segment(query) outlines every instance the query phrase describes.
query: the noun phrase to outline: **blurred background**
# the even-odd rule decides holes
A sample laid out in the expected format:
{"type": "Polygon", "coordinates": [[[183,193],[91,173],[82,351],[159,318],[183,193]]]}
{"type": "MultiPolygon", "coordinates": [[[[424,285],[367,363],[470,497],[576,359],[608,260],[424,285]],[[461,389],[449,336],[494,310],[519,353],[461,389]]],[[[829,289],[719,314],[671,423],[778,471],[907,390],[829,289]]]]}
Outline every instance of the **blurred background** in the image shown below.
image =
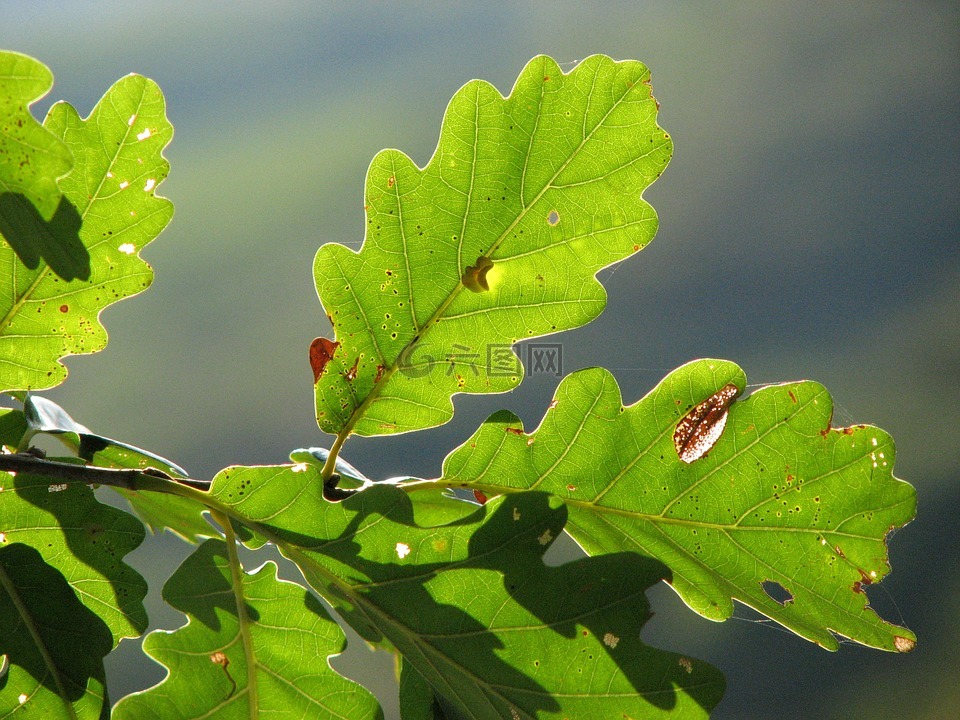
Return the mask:
{"type": "MultiPolygon", "coordinates": [[[[594,52],[641,60],[651,67],[662,125],[675,138],[675,156],[663,177],[644,194],[661,215],[659,236],[642,253],[601,275],[609,293],[608,310],[590,326],[562,335],[564,373],[600,363],[615,372],[627,403],[637,400],[671,369],[698,356],[735,360],[755,384],[810,378],[826,384],[837,402],[836,424],[874,423],[898,440],[896,474],[917,486],[920,516],[890,543],[893,573],[869,595],[884,617],[915,629],[920,641],[912,655],[894,656],[848,644],[832,655],[739,609],[734,620],[716,625],[691,614],[665,585],[650,594],[656,614],[643,635],[650,644],[702,657],[725,671],[729,688],[715,718],[954,718],[960,702],[956,649],[960,643],[960,432],[952,414],[960,405],[960,102],[960,6],[955,2],[788,3],[578,2],[455,3],[179,2],[154,3],[5,0],[0,5],[0,47],[30,54],[50,66],[57,81],[49,99],[34,107],[41,117],[53,99],[67,99],[85,116],[113,81],[132,71],[152,77],[164,91],[176,136],[166,153],[173,171],[159,190],[176,204],[175,221],[142,255],[156,268],[156,283],[146,294],[105,310],[110,346],[99,355],[70,358],[68,382],[48,394],[94,431],[154,450],[206,478],[228,464],[284,463],[291,448],[331,442],[316,429],[307,347],[312,338],[330,331],[310,278],[313,255],[323,242],[359,245],[363,235],[363,182],[368,163],[380,148],[398,147],[423,166],[433,153],[445,104],[463,82],[483,77],[506,94],[525,63],[538,52],[551,55],[567,70],[594,52]]],[[[557,379],[535,375],[509,396],[458,396],[456,420],[436,430],[386,439],[349,441],[343,455],[371,476],[438,475],[442,458],[495,409],[510,408],[534,427],[551,397],[557,379]]],[[[161,604],[159,587],[190,549],[168,534],[128,557],[151,581],[151,627],[177,628],[184,618],[161,604]]],[[[126,641],[107,661],[113,699],[161,680],[164,671],[139,655],[139,642],[126,641]]],[[[388,657],[359,648],[337,663],[355,676],[373,669],[389,719],[396,710],[388,657]]]]}

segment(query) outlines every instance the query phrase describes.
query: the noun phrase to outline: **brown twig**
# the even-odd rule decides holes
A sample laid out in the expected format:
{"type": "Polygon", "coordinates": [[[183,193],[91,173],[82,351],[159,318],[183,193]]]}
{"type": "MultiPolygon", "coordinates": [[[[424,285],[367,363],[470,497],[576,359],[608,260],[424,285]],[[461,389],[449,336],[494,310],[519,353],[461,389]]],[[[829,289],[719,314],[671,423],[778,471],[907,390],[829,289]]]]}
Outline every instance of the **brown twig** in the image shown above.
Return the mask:
{"type": "Polygon", "coordinates": [[[164,491],[162,483],[156,483],[158,479],[187,486],[204,491],[209,490],[212,481],[170,476],[164,472],[150,467],[143,469],[116,469],[61,462],[41,458],[31,453],[18,453],[12,454],[0,455],[0,471],[4,471],[42,476],[63,483],[77,483],[106,485],[131,490],[151,490],[164,491]]]}

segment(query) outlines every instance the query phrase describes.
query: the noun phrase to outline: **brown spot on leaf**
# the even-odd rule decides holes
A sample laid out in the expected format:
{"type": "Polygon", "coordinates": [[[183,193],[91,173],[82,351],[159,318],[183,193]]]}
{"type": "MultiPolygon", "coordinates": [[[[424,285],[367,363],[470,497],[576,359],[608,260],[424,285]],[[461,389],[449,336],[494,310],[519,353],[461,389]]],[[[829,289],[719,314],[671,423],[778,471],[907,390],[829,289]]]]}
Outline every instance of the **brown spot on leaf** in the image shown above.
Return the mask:
{"type": "Polygon", "coordinates": [[[327,338],[319,337],[313,340],[309,349],[309,356],[310,364],[314,374],[314,384],[318,382],[327,364],[334,354],[340,343],[331,341],[327,338]]]}
{"type": "Polygon", "coordinates": [[[524,432],[522,429],[509,427],[505,429],[505,432],[519,436],[523,436],[524,432]]]}
{"type": "Polygon", "coordinates": [[[388,188],[392,188],[395,184],[395,176],[389,176],[387,184],[388,184],[388,188]]]}
{"type": "Polygon", "coordinates": [[[674,433],[674,444],[679,457],[685,463],[691,463],[703,456],[713,447],[720,437],[725,426],[729,407],[740,392],[736,385],[728,384],[688,412],[678,423],[674,433]]]}
{"type": "Polygon", "coordinates": [[[873,579],[863,570],[858,568],[861,578],[861,579],[853,583],[853,591],[856,593],[864,593],[866,587],[870,586],[873,582],[873,579]]]}
{"type": "Polygon", "coordinates": [[[899,652],[904,653],[912,651],[916,645],[916,641],[912,639],[899,636],[894,636],[894,643],[895,649],[899,652]]]}
{"type": "Polygon", "coordinates": [[[211,661],[222,668],[231,686],[231,689],[228,697],[233,695],[236,690],[236,683],[230,674],[228,667],[230,663],[229,658],[221,651],[216,651],[209,656],[211,661]]]}
{"type": "Polygon", "coordinates": [[[796,396],[792,390],[787,392],[790,398],[793,403],[797,403],[798,401],[796,396]]]}
{"type": "Polygon", "coordinates": [[[374,384],[377,384],[381,380],[386,368],[383,364],[378,364],[376,373],[374,381],[374,384]]]}
{"type": "Polygon", "coordinates": [[[488,272],[493,265],[493,262],[485,256],[478,257],[475,265],[466,267],[461,279],[463,285],[473,292],[477,293],[489,291],[489,285],[486,277],[488,272]]]}
{"type": "Polygon", "coordinates": [[[66,304],[64,304],[59,307],[59,311],[62,313],[67,313],[69,310],[69,306],[66,304]]]}
{"type": "Polygon", "coordinates": [[[486,495],[482,491],[475,489],[473,492],[475,498],[478,503],[482,505],[485,505],[488,499],[486,495]]]}
{"type": "Polygon", "coordinates": [[[358,371],[359,357],[357,357],[352,367],[346,372],[344,376],[347,381],[351,382],[357,377],[358,371]]]}

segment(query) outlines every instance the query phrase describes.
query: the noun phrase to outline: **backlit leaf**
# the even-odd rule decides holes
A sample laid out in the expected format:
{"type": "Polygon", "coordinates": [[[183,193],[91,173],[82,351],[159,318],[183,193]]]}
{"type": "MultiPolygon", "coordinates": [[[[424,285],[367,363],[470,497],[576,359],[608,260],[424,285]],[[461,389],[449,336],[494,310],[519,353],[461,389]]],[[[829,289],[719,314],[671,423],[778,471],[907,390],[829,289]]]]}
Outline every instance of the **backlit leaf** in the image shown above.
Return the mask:
{"type": "Polygon", "coordinates": [[[108,714],[103,659],[113,646],[110,630],[100,618],[81,603],[74,590],[61,573],[45,562],[36,549],[22,543],[0,543],[0,656],[6,656],[7,667],[0,675],[0,717],[70,718],[97,720],[108,714]]]}
{"type": "MultiPolygon", "coordinates": [[[[30,394],[25,401],[26,421],[32,433],[52,434],[79,457],[88,463],[99,467],[142,470],[152,468],[174,477],[186,478],[189,474],[177,465],[151,452],[123,442],[96,434],[76,421],[61,407],[48,399],[30,394]]],[[[123,496],[135,512],[154,533],[168,530],[191,542],[213,535],[212,528],[203,515],[205,508],[195,500],[168,493],[138,492],[119,487],[108,488],[123,496]]],[[[0,431],[4,424],[0,418],[0,431]]]]}
{"type": "Polygon", "coordinates": [[[0,545],[22,543],[36,549],[45,562],[61,573],[76,593],[81,603],[101,619],[112,635],[113,646],[122,638],[139,636],[148,624],[143,602],[147,587],[145,580],[123,561],[123,557],[143,542],[144,526],[130,515],[97,501],[91,488],[82,484],[53,484],[41,477],[19,474],[15,478],[7,473],[0,473],[0,545]]]}
{"type": "Polygon", "coordinates": [[[28,429],[26,419],[22,411],[9,408],[0,408],[0,445],[4,446],[11,452],[16,450],[28,429]]]}
{"type": "Polygon", "coordinates": [[[539,57],[529,62],[506,99],[489,83],[473,80],[456,93],[447,108],[436,153],[423,170],[398,150],[384,150],[373,159],[366,180],[366,237],[359,253],[332,243],[319,250],[314,268],[317,291],[335,329],[336,342],[315,340],[311,348],[319,426],[327,432],[375,435],[422,429],[446,422],[452,416],[452,394],[504,392],[519,384],[524,370],[510,348],[513,342],[584,325],[603,310],[607,295],[594,274],[640,250],[656,233],[657,216],[640,195],[663,171],[672,153],[672,139],[657,125],[657,104],[652,96],[649,71],[642,63],[591,56],[565,75],[551,58],[539,57]]]}
{"type": "MultiPolygon", "coordinates": [[[[12,51],[0,51],[0,205],[4,195],[19,195],[35,207],[43,219],[51,220],[62,197],[56,181],[70,170],[73,161],[70,149],[57,137],[35,120],[29,110],[30,105],[47,94],[53,83],[53,76],[47,67],[33,58],[12,51]]],[[[40,258],[36,257],[33,267],[40,258]]]]}
{"type": "MultiPolygon", "coordinates": [[[[616,554],[548,567],[541,558],[566,522],[566,508],[540,492],[500,498],[445,526],[418,526],[409,497],[393,486],[375,485],[336,505],[323,500],[319,469],[306,464],[290,467],[230,468],[217,475],[211,494],[235,516],[248,518],[299,567],[307,579],[364,638],[397,650],[435,692],[466,718],[704,717],[723,694],[723,676],[704,663],[643,645],[639,634],[650,613],[644,592],[667,571],[660,563],[633,553],[616,554]]],[[[422,686],[415,704],[424,712],[422,686]]]]}
{"type": "Polygon", "coordinates": [[[343,651],[346,645],[344,633],[307,589],[276,578],[276,565],[268,563],[252,574],[242,573],[240,587],[236,586],[224,542],[208,539],[180,567],[163,587],[164,600],[188,616],[188,624],[173,632],[156,631],[144,639],[144,650],[169,670],[164,682],[120,701],[114,711],[115,720],[150,718],[171,720],[268,717],[272,718],[354,720],[383,718],[379,705],[369,692],[331,669],[327,658],[343,651]]]}
{"type": "Polygon", "coordinates": [[[0,390],[42,389],[56,386],[66,377],[66,369],[58,360],[68,355],[96,352],[105,346],[107,337],[98,315],[109,304],[143,291],[153,279],[152,269],[138,254],[166,225],[172,216],[172,203],[155,195],[156,188],[168,173],[168,164],[160,153],[172,137],[172,127],[166,119],[163,98],[158,87],[148,79],[133,75],[123,78],[108,90],[86,121],[66,102],[52,106],[44,125],[71,150],[76,161],[73,170],[59,182],[64,199],[75,209],[74,228],[90,255],[91,269],[89,279],[61,280],[42,261],[34,271],[25,267],[9,247],[0,246],[0,390]]]}
{"type": "Polygon", "coordinates": [[[476,488],[488,495],[535,488],[561,497],[571,511],[567,531],[592,555],[632,550],[658,558],[672,570],[672,586],[693,609],[714,621],[730,617],[735,598],[827,649],[839,647],[834,632],[867,645],[893,651],[911,650],[916,640],[911,630],[884,622],[869,606],[865,589],[889,572],[886,541],[891,532],[914,518],[916,498],[913,486],[893,478],[894,448],[891,438],[876,427],[831,428],[832,400],[823,387],[811,381],[765,387],[729,405],[720,434],[695,458],[676,442],[676,430],[709,398],[731,398],[745,389],[745,375],[734,363],[702,359],[675,370],[641,401],[624,409],[615,379],[601,368],[576,372],[562,382],[538,430],[525,435],[519,420],[509,412],[495,415],[445,461],[442,485],[476,488]]]}

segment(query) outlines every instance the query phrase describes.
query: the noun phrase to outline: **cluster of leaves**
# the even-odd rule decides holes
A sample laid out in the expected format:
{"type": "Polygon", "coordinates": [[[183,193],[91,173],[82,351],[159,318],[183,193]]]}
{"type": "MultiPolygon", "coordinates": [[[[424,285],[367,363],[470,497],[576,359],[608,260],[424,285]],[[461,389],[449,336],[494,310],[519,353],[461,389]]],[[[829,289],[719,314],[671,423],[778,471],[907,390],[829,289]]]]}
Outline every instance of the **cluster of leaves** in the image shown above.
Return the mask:
{"type": "Polygon", "coordinates": [[[510,349],[517,341],[577,327],[598,316],[606,302],[596,272],[639,251],[656,233],[657,217],[640,193],[664,171],[672,151],[644,65],[594,56],[566,74],[546,56],[530,61],[508,98],[483,81],[469,82],[447,108],[436,154],[423,170],[398,151],[380,152],[369,169],[366,192],[367,235],[360,253],[335,244],[320,247],[314,268],[318,293],[336,334],[310,344],[319,428],[335,436],[332,448],[295,450],[288,465],[226,468],[207,484],[146,451],[94,434],[48,400],[30,394],[64,380],[63,356],[98,351],[107,339],[98,315],[107,305],[147,288],[153,272],[138,254],[171,220],[172,205],[154,192],[169,170],[161,153],[172,136],[161,93],[153,82],[133,74],[113,85],[86,120],[64,102],[54,105],[41,126],[28,108],[51,87],[51,73],[34,59],[0,52],[0,235],[0,389],[22,404],[0,415],[0,653],[0,713],[79,718],[311,717],[376,718],[383,714],[372,694],[332,669],[327,659],[344,650],[345,636],[315,592],[368,642],[398,655],[403,718],[703,717],[719,702],[725,685],[720,671],[697,659],[649,647],[639,637],[650,612],[644,591],[665,579],[694,611],[717,621],[730,616],[735,598],[825,648],[836,649],[838,634],[876,648],[903,652],[914,647],[914,634],[880,619],[868,605],[865,588],[889,572],[885,537],[915,515],[914,489],[893,477],[894,443],[875,427],[832,428],[828,392],[812,381],[764,387],[744,398],[745,375],[734,363],[695,361],[672,372],[643,399],[625,408],[612,375],[598,368],[565,377],[537,430],[528,433],[512,413],[497,412],[446,459],[440,478],[372,482],[338,456],[348,436],[416,431],[448,421],[455,393],[503,392],[522,381],[523,366],[510,349]],[[146,581],[123,560],[144,539],[144,526],[176,533],[198,547],[165,584],[162,596],[189,619],[181,629],[147,635],[143,650],[169,671],[162,683],[110,705],[102,660],[121,640],[144,633],[146,581]],[[237,555],[240,542],[253,550],[272,543],[299,568],[308,587],[278,579],[274,563],[247,573],[237,555]],[[557,567],[544,564],[543,555],[562,531],[570,534],[589,556],[557,567]],[[29,450],[37,434],[55,435],[66,447],[64,458],[40,457],[29,450]],[[123,493],[136,516],[99,502],[90,483],[123,493]]]}

